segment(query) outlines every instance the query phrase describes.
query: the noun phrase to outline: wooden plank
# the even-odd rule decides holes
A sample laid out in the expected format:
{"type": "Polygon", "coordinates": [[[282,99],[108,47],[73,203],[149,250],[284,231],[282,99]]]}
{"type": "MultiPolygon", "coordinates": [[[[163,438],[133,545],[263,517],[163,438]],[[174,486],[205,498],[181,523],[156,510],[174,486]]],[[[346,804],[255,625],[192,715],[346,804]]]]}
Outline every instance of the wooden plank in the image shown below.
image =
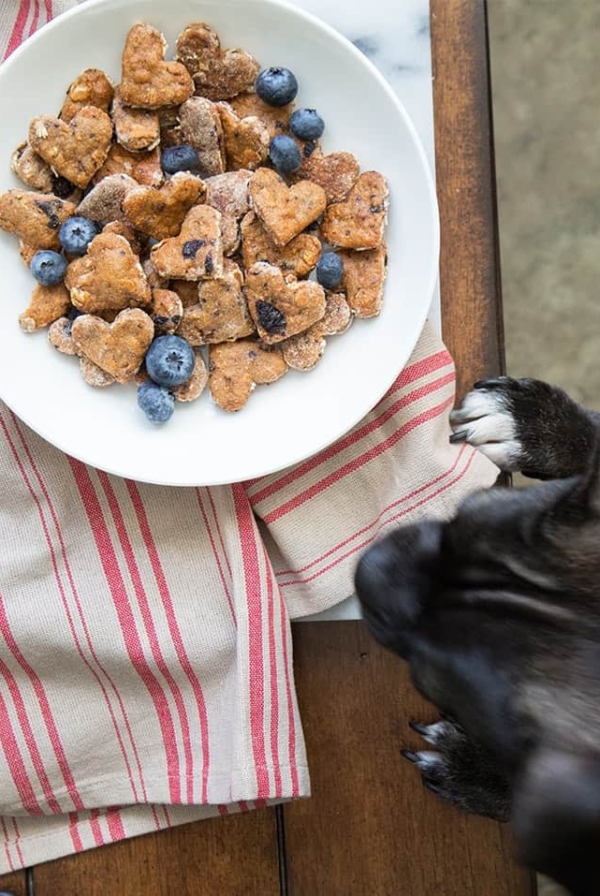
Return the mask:
{"type": "Polygon", "coordinates": [[[401,745],[418,746],[418,737],[407,728],[410,719],[432,720],[436,712],[411,688],[405,663],[375,645],[361,622],[296,624],[294,631],[296,678],[312,776],[313,799],[284,807],[289,896],[317,893],[329,896],[366,896],[402,893],[415,896],[441,892],[445,896],[529,896],[533,891],[529,873],[520,869],[511,861],[509,833],[505,825],[461,814],[425,790],[415,769],[399,755],[401,745]]]}
{"type": "Polygon", "coordinates": [[[213,896],[220,893],[229,896],[276,896],[280,895],[275,809],[264,809],[247,814],[211,819],[136,838],[37,866],[33,870],[34,896],[105,896],[110,893],[126,896],[213,896]]]}
{"type": "Polygon", "coordinates": [[[0,876],[0,896],[6,893],[10,893],[13,896],[27,896],[26,879],[26,873],[23,871],[0,876]]]}

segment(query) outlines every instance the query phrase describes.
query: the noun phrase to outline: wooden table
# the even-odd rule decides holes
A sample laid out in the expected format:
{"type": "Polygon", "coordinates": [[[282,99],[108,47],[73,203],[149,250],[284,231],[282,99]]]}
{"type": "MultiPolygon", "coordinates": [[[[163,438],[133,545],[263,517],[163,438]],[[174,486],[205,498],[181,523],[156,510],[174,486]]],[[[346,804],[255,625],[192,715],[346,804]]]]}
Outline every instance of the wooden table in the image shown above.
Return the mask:
{"type": "MultiPolygon", "coordinates": [[[[531,875],[513,865],[509,830],[495,823],[461,815],[425,791],[415,770],[398,755],[401,742],[408,736],[408,719],[432,716],[434,711],[411,689],[405,665],[373,644],[361,622],[298,623],[294,630],[296,680],[312,776],[313,798],[293,805],[192,824],[96,850],[0,878],[0,887],[20,896],[282,896],[529,896],[536,892],[531,875]]],[[[441,288],[444,337],[457,363],[459,394],[463,394],[474,380],[503,370],[503,347],[486,16],[484,0],[431,0],[431,19],[438,196],[441,216],[441,288]]]]}

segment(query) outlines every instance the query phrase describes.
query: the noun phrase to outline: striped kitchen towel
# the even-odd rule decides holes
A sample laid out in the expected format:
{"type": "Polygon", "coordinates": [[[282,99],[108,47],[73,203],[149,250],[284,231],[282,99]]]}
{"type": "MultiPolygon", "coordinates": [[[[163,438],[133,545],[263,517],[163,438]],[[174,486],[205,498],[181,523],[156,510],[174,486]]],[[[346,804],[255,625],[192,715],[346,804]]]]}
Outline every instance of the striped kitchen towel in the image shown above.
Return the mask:
{"type": "MultiPolygon", "coordinates": [[[[294,688],[290,620],[328,608],[351,594],[353,570],[359,553],[389,527],[430,514],[449,516],[468,491],[493,483],[497,469],[468,445],[449,445],[448,412],[454,402],[453,362],[434,331],[426,326],[411,359],[386,396],[358,426],[330,448],[293,468],[249,483],[202,489],[172,489],[126,481],[88,467],[46,444],[0,403],[0,751],[0,873],[128,837],[217,814],[241,811],[310,794],[305,748],[294,688]]],[[[4,56],[53,15],[74,4],[65,0],[0,0],[0,45],[4,56]]]]}

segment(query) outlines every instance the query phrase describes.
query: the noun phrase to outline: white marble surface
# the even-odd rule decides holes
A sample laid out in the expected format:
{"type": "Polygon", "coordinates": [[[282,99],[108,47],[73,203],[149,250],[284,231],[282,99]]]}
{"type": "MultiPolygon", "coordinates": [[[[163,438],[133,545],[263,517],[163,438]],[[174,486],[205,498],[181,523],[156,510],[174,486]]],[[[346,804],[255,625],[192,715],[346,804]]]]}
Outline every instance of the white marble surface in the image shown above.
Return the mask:
{"type": "MultiPolygon", "coordinates": [[[[398,96],[412,120],[420,137],[432,171],[435,176],[432,80],[429,17],[429,0],[371,0],[367,3],[361,3],[356,0],[298,0],[297,6],[317,16],[353,42],[373,63],[385,77],[398,96]]],[[[302,621],[317,621],[361,618],[356,597],[350,597],[344,602],[318,615],[306,617],[302,621]]],[[[439,293],[436,289],[429,316],[430,320],[441,330],[439,293]]]]}

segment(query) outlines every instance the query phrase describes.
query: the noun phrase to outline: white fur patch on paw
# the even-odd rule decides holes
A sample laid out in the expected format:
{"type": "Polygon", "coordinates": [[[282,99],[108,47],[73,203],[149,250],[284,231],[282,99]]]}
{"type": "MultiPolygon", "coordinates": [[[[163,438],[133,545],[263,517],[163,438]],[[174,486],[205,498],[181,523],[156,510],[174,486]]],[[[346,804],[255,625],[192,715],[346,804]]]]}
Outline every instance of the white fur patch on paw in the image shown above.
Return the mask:
{"type": "Polygon", "coordinates": [[[517,428],[506,398],[502,392],[479,389],[471,392],[466,396],[461,406],[450,414],[450,422],[453,432],[452,441],[465,441],[478,449],[503,471],[516,471],[522,466],[523,452],[522,445],[517,436],[517,428]]]}

